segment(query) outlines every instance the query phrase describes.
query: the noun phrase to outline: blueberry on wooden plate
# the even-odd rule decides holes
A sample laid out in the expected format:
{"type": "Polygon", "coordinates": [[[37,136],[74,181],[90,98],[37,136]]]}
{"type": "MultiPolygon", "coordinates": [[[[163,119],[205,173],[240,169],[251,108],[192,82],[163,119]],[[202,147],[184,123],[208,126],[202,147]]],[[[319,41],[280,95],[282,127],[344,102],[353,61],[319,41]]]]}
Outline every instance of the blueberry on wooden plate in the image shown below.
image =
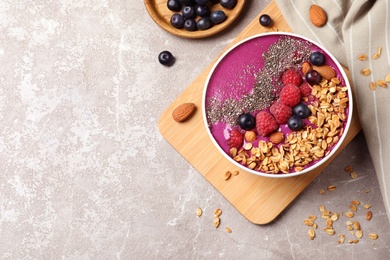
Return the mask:
{"type": "Polygon", "coordinates": [[[195,5],[195,1],[193,0],[179,0],[179,2],[183,5],[187,6],[191,6],[195,5]]]}
{"type": "Polygon", "coordinates": [[[205,5],[199,5],[195,7],[196,16],[197,15],[201,17],[209,16],[210,12],[209,8],[205,5]]]}
{"type": "Polygon", "coordinates": [[[220,5],[225,8],[229,9],[233,9],[236,5],[237,4],[237,0],[220,0],[220,5]]]}
{"type": "Polygon", "coordinates": [[[184,6],[182,10],[182,16],[186,19],[195,18],[196,15],[195,8],[194,6],[184,6]]]}
{"type": "Polygon", "coordinates": [[[186,19],[184,25],[184,29],[188,31],[196,31],[198,29],[197,26],[197,22],[192,18],[190,19],[186,19]]]}
{"type": "Polygon", "coordinates": [[[195,3],[198,5],[205,5],[210,1],[208,0],[195,0],[195,3]]]}
{"type": "Polygon", "coordinates": [[[178,29],[182,29],[184,26],[185,19],[184,18],[182,15],[176,13],[171,16],[170,22],[172,26],[178,29]]]}
{"type": "Polygon", "coordinates": [[[211,11],[210,17],[211,21],[215,24],[219,24],[225,21],[227,18],[226,14],[221,10],[216,10],[212,12],[211,11]]]}
{"type": "Polygon", "coordinates": [[[197,22],[197,27],[201,30],[206,30],[212,27],[213,24],[212,23],[211,19],[208,17],[204,17],[200,18],[197,22]]]}
{"type": "Polygon", "coordinates": [[[181,10],[182,6],[179,1],[180,0],[168,0],[167,3],[167,8],[172,11],[176,12],[181,10]]]}

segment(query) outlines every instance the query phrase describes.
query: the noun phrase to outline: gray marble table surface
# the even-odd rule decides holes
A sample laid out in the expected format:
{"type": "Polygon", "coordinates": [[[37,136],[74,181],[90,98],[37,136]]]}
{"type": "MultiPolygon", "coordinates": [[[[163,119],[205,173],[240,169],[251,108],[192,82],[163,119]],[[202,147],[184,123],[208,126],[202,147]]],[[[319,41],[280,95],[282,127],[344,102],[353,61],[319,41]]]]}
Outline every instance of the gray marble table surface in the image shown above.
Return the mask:
{"type": "Polygon", "coordinates": [[[390,226],[383,204],[378,184],[363,133],[359,134],[342,152],[272,223],[263,226],[255,225],[247,220],[162,137],[157,126],[160,115],[215,58],[266,6],[270,1],[249,0],[239,19],[225,31],[209,38],[193,40],[176,37],[161,29],[149,16],[142,0],[128,0],[47,1],[43,0],[19,1],[3,0],[0,4],[0,166],[0,259],[390,259],[390,226]],[[333,212],[346,212],[352,199],[362,202],[353,220],[361,222],[363,237],[356,245],[347,242],[355,239],[346,226],[347,217],[342,216],[333,224],[337,234],[330,236],[323,231],[326,222],[320,216],[319,206],[323,205],[333,212]],[[304,220],[311,214],[318,216],[315,240],[309,240],[304,220]],[[157,56],[163,50],[170,50],[176,58],[175,64],[168,68],[158,63],[157,56]],[[213,212],[217,207],[223,211],[219,229],[213,226],[213,212]],[[354,180],[343,170],[346,165],[352,165],[359,177],[354,180]],[[365,220],[364,204],[371,204],[372,221],[365,220]],[[376,241],[368,238],[368,233],[377,233],[379,237],[376,241]],[[339,234],[347,236],[344,244],[338,244],[339,234]],[[336,190],[329,192],[325,187],[336,184],[336,190]],[[196,208],[204,210],[201,217],[196,216],[196,208]],[[231,227],[232,233],[225,232],[225,227],[231,227]]]}

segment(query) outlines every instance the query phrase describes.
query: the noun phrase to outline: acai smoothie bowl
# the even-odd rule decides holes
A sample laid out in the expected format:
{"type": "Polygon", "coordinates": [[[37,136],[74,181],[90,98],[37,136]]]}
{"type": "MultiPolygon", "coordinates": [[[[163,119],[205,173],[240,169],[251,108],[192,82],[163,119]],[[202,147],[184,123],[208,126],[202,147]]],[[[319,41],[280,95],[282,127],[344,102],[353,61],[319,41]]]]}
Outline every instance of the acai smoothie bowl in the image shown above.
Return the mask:
{"type": "Polygon", "coordinates": [[[236,44],[224,53],[217,61],[210,72],[206,82],[203,97],[202,112],[207,131],[212,141],[219,151],[232,163],[245,171],[262,176],[278,178],[297,176],[311,171],[325,162],[338,150],[346,135],[351,122],[353,105],[351,88],[344,70],[331,53],[313,41],[293,33],[267,33],[252,36],[236,44]]]}

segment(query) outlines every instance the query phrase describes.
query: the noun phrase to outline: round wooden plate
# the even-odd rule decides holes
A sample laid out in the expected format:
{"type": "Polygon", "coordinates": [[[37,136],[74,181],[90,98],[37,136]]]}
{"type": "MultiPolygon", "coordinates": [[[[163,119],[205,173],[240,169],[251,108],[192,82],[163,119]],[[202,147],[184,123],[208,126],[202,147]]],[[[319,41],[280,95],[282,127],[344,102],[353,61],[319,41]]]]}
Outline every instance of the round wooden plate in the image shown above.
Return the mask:
{"type": "Polygon", "coordinates": [[[207,30],[198,30],[193,32],[175,28],[170,24],[170,18],[175,12],[170,11],[167,7],[167,0],[144,0],[144,3],[149,14],[154,21],[161,27],[165,30],[175,35],[186,38],[204,38],[215,34],[223,30],[229,26],[239,15],[243,9],[245,4],[246,0],[238,0],[236,5],[232,10],[225,8],[221,7],[220,4],[214,4],[211,9],[211,11],[219,9],[224,11],[227,17],[226,21],[220,24],[214,26],[207,30]]]}

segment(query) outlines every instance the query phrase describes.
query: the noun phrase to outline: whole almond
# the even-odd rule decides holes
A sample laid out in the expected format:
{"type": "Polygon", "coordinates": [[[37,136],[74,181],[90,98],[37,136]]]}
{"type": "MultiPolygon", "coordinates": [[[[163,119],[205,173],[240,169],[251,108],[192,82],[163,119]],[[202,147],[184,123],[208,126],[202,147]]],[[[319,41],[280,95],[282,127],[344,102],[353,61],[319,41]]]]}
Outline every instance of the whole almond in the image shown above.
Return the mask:
{"type": "Polygon", "coordinates": [[[271,134],[270,137],[270,141],[275,144],[278,144],[284,141],[284,134],[281,132],[275,132],[271,134]]]}
{"type": "Polygon", "coordinates": [[[309,9],[309,14],[310,20],[314,26],[321,27],[325,25],[327,21],[327,15],[323,8],[317,5],[311,5],[309,9]]]}
{"type": "Polygon", "coordinates": [[[308,72],[313,69],[312,68],[312,67],[310,63],[308,62],[304,62],[302,65],[302,71],[303,75],[306,75],[307,73],[308,72]]]}
{"type": "Polygon", "coordinates": [[[327,80],[331,80],[332,78],[336,77],[336,73],[334,69],[328,65],[324,65],[320,66],[313,66],[313,70],[316,70],[323,78],[327,80]]]}
{"type": "Polygon", "coordinates": [[[182,122],[186,120],[190,117],[191,117],[194,112],[196,108],[195,104],[193,103],[184,103],[176,107],[172,113],[172,115],[173,119],[177,122],[182,122]]]}

